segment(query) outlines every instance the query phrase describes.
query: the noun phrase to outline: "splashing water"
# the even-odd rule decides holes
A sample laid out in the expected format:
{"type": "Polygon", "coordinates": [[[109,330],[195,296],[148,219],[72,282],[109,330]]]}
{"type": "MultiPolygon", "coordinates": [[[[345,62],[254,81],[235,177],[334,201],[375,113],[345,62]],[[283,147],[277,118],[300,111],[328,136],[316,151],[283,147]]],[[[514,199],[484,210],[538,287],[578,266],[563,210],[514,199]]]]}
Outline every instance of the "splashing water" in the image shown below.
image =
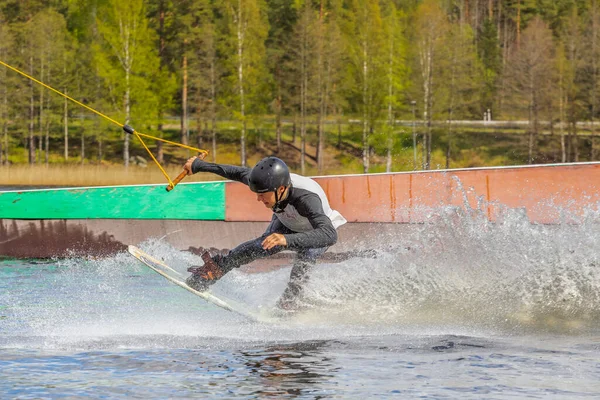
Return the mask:
{"type": "Polygon", "coordinates": [[[505,331],[542,330],[578,333],[595,329],[600,319],[600,270],[597,259],[600,250],[599,213],[597,207],[586,209],[583,215],[574,215],[561,209],[555,209],[561,216],[561,223],[552,225],[531,224],[523,211],[493,205],[501,212],[492,223],[486,213],[489,205],[480,199],[477,208],[447,207],[428,211],[428,223],[412,226],[409,233],[400,237],[382,236],[378,242],[385,243],[379,250],[379,257],[371,260],[354,259],[342,264],[316,269],[310,289],[310,296],[320,309],[318,314],[331,319],[330,313],[345,319],[351,318],[357,322],[376,322],[388,324],[438,325],[463,326],[505,331]]]}
{"type": "MultiPolygon", "coordinates": [[[[334,264],[318,264],[313,271],[304,296],[304,311],[275,325],[254,323],[210,305],[162,279],[126,253],[104,259],[65,259],[13,269],[6,266],[0,268],[7,279],[0,298],[0,311],[9,309],[8,318],[0,319],[16,346],[33,339],[56,343],[94,337],[136,337],[141,346],[188,337],[264,340],[278,338],[301,340],[356,335],[407,332],[412,330],[455,333],[480,331],[491,332],[557,331],[576,334],[593,332],[600,321],[600,273],[596,257],[600,248],[599,211],[591,208],[578,217],[563,212],[563,223],[552,225],[531,224],[522,210],[503,208],[495,222],[490,222],[485,211],[488,205],[480,201],[477,208],[453,207],[425,210],[428,214],[427,223],[411,225],[402,235],[382,234],[376,258],[357,258],[334,264]],[[11,283],[10,278],[14,271],[19,271],[17,281],[11,283]]],[[[285,286],[290,267],[264,273],[233,271],[212,287],[216,294],[256,309],[270,310],[285,286]]],[[[199,257],[176,249],[161,240],[149,240],[139,246],[184,273],[187,267],[201,262],[199,257]]]]}

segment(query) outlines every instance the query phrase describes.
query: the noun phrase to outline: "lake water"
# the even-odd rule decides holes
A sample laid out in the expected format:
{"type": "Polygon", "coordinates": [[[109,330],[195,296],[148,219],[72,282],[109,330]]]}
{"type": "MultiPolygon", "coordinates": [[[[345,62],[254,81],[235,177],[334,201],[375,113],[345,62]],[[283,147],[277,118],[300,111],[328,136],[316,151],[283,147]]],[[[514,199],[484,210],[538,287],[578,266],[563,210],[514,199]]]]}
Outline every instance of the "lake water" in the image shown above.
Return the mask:
{"type": "MultiPolygon", "coordinates": [[[[377,259],[354,259],[335,264],[318,264],[307,289],[306,310],[293,317],[271,323],[257,323],[211,305],[166,281],[127,254],[101,259],[24,260],[0,259],[0,398],[322,398],[429,398],[433,399],[600,398],[600,229],[598,212],[590,209],[584,216],[567,216],[563,225],[530,225],[520,213],[508,210],[502,219],[491,225],[481,213],[448,209],[431,218],[431,224],[416,225],[412,234],[399,237],[382,237],[377,259]]],[[[214,293],[267,315],[285,284],[289,268],[265,273],[249,274],[234,270],[213,287],[214,293]]],[[[141,248],[181,270],[200,261],[196,256],[175,250],[163,241],[152,240],[139,244],[141,248]]]]}

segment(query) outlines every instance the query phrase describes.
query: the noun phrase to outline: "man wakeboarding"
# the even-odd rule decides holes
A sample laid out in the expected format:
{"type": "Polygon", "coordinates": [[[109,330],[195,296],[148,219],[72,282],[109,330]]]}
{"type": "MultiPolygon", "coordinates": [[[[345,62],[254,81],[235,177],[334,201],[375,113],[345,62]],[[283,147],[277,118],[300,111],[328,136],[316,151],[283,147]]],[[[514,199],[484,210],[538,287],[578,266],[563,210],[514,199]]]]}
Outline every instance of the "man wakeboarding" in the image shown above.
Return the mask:
{"type": "Polygon", "coordinates": [[[242,243],[225,255],[210,256],[207,251],[201,255],[205,265],[187,269],[193,274],[185,281],[189,286],[199,291],[204,291],[231,270],[261,258],[267,257],[286,249],[296,252],[288,284],[276,305],[280,308],[286,310],[296,309],[301,298],[310,272],[316,261],[327,249],[337,241],[337,228],[347,222],[339,212],[331,209],[326,194],[317,182],[309,178],[290,173],[288,167],[280,158],[268,157],[261,160],[252,168],[218,164],[206,162],[198,157],[189,158],[184,166],[189,175],[199,172],[209,172],[248,185],[251,191],[256,193],[257,200],[273,211],[273,216],[267,229],[261,237],[242,243]]]}

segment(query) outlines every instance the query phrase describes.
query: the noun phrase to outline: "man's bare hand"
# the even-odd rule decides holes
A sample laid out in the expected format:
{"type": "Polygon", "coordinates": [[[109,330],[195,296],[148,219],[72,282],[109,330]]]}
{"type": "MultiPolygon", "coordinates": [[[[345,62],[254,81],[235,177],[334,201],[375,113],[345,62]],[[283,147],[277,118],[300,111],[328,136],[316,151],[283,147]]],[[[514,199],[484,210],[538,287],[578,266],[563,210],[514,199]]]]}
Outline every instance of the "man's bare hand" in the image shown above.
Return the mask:
{"type": "Polygon", "coordinates": [[[283,247],[287,246],[287,242],[285,237],[282,234],[274,233],[270,235],[262,242],[262,246],[264,250],[268,250],[273,248],[274,247],[279,246],[283,246],[283,247]]]}
{"type": "Polygon", "coordinates": [[[192,165],[195,160],[200,157],[195,156],[188,159],[183,168],[186,172],[187,170],[187,175],[191,175],[193,174],[192,169],[192,165]]]}
{"type": "Polygon", "coordinates": [[[192,166],[193,162],[197,159],[203,160],[206,157],[207,153],[201,153],[197,156],[194,156],[188,159],[184,165],[183,170],[187,171],[187,175],[191,175],[193,174],[192,170],[192,166]]]}

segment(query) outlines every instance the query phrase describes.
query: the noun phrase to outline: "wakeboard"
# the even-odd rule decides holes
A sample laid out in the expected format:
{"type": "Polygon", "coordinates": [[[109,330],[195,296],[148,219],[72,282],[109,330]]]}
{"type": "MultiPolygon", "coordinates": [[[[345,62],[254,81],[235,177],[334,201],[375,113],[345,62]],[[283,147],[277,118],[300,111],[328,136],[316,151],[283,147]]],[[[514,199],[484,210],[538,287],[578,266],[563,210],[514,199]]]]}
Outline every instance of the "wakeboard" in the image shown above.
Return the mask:
{"type": "Polygon", "coordinates": [[[228,311],[236,313],[253,320],[259,320],[263,321],[265,318],[231,302],[227,302],[214,295],[207,291],[199,291],[187,285],[182,274],[170,267],[165,263],[149,255],[137,247],[132,245],[128,245],[128,252],[140,261],[146,266],[158,274],[172,283],[185,289],[191,293],[215,305],[228,311]]]}

